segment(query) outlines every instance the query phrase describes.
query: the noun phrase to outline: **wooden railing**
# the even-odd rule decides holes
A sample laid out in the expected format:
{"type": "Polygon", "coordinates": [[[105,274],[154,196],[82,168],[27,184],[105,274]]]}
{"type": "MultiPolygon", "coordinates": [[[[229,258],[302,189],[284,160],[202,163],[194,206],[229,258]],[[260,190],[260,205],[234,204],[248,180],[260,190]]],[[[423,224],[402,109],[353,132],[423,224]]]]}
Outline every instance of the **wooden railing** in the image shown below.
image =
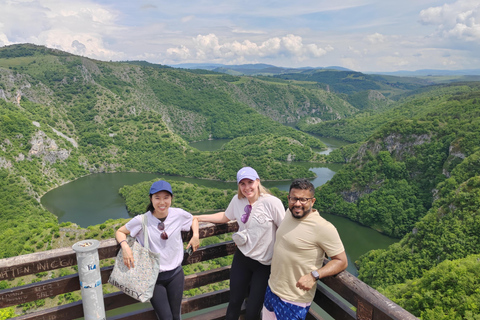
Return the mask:
{"type": "MultiPolygon", "coordinates": [[[[345,271],[335,276],[323,279],[317,285],[317,292],[313,302],[336,320],[349,319],[374,320],[399,319],[418,319],[349,273],[345,271]]],[[[52,250],[8,258],[0,260],[0,281],[76,265],[76,254],[70,247],[52,250]]],[[[74,274],[7,289],[0,290],[0,309],[80,290],[79,274],[74,274]]],[[[63,320],[83,318],[82,300],[75,302],[19,316],[13,319],[63,320]]],[[[227,303],[229,298],[229,290],[225,289],[182,299],[182,313],[186,314],[227,303]]],[[[221,243],[202,247],[190,256],[185,254],[183,265],[191,264],[233,254],[236,248],[232,240],[221,243]]],[[[230,266],[185,276],[185,290],[191,289],[229,279],[230,266]]],[[[200,239],[225,233],[234,232],[239,228],[235,221],[222,225],[202,224],[200,228],[200,239]]],[[[120,292],[116,292],[104,295],[104,304],[107,311],[133,304],[139,302],[120,292]]],[[[152,307],[145,309],[106,318],[112,320],[142,319],[149,320],[156,320],[152,307]]],[[[98,251],[100,260],[116,257],[119,247],[114,239],[100,241],[98,251]]],[[[224,319],[226,308],[220,307],[212,311],[183,319],[224,319]]],[[[113,267],[109,266],[101,269],[102,284],[106,284],[113,267]]],[[[323,319],[312,306],[306,319],[315,320],[323,319]]],[[[185,242],[191,237],[191,233],[185,231],[182,235],[185,242]]]]}

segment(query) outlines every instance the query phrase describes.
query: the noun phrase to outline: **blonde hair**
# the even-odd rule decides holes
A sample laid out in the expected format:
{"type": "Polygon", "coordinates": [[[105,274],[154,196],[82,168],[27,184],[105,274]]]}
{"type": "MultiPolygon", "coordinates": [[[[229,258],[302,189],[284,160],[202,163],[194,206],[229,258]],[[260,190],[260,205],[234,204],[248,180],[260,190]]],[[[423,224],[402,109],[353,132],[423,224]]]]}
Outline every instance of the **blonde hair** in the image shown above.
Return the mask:
{"type": "MultiPolygon", "coordinates": [[[[259,182],[258,188],[259,190],[259,194],[260,196],[266,194],[270,194],[271,196],[271,192],[261,184],[260,180],[258,178],[259,182]]],[[[245,197],[241,191],[240,188],[239,184],[238,186],[238,198],[241,199],[245,198],[245,197]]]]}

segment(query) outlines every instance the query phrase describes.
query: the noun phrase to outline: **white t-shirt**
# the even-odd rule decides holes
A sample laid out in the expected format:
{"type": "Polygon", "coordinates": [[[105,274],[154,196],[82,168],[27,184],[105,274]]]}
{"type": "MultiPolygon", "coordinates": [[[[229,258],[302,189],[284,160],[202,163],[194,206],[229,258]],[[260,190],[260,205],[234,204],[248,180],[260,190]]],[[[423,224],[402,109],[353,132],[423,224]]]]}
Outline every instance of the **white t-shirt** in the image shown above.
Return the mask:
{"type": "MultiPolygon", "coordinates": [[[[153,216],[150,211],[146,212],[149,242],[150,250],[160,254],[160,272],[172,270],[180,266],[183,260],[184,252],[181,231],[189,231],[192,224],[192,215],[183,209],[170,207],[168,210],[168,215],[164,222],[166,232],[168,236],[167,240],[161,239],[161,232],[157,227],[160,222],[160,220],[153,216]]],[[[142,215],[137,215],[126,224],[127,231],[129,229],[131,237],[135,237],[142,246],[144,245],[144,236],[142,228],[142,215]]]]}
{"type": "Polygon", "coordinates": [[[239,199],[237,194],[233,197],[225,212],[225,216],[230,220],[237,220],[239,227],[239,232],[248,229],[249,239],[245,244],[238,246],[239,250],[246,256],[252,259],[256,260],[265,265],[270,265],[273,254],[273,249],[277,230],[285,215],[285,209],[280,199],[270,194],[265,194],[260,196],[258,200],[253,205],[249,218],[245,225],[241,220],[242,215],[245,214],[244,207],[249,204],[247,198],[239,199]]]}

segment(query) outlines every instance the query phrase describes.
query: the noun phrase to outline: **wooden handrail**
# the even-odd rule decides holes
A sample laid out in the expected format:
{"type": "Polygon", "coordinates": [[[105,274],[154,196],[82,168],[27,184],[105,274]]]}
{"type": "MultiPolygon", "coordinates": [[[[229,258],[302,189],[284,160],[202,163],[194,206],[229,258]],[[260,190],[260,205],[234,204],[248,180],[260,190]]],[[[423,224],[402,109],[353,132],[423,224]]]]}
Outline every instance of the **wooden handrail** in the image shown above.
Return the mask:
{"type": "MultiPolygon", "coordinates": [[[[412,320],[416,318],[405,310],[346,271],[344,271],[335,276],[322,279],[317,285],[317,290],[314,302],[336,319],[395,320],[412,320]]],[[[62,248],[47,251],[34,253],[0,260],[0,280],[12,279],[36,273],[77,265],[76,256],[72,248],[62,248]]],[[[80,286],[78,273],[66,276],[42,281],[0,291],[0,309],[79,290],[80,286]]],[[[20,316],[14,319],[46,319],[75,319],[83,316],[82,300],[72,303],[20,316]]],[[[228,302],[229,290],[225,289],[184,299],[182,303],[182,313],[188,313],[228,302]]],[[[185,253],[183,265],[205,261],[233,254],[236,248],[232,240],[225,242],[202,247],[190,256],[185,253]]],[[[185,285],[186,290],[229,279],[230,266],[220,268],[186,276],[185,285]]],[[[235,221],[217,225],[201,223],[200,230],[200,238],[238,231],[238,226],[235,221]]],[[[116,292],[104,295],[105,310],[111,310],[138,302],[121,292],[116,292]]],[[[118,243],[114,239],[102,240],[98,249],[100,260],[111,258],[115,257],[119,249],[118,243]]],[[[146,319],[155,319],[153,309],[142,310],[109,318],[109,320],[124,320],[137,318],[146,319]]],[[[202,319],[223,319],[225,310],[221,308],[201,316],[202,319]]],[[[101,268],[102,285],[106,283],[114,266],[101,268]]],[[[307,319],[318,320],[322,318],[312,309],[307,319]]],[[[191,232],[183,232],[182,236],[185,243],[191,236],[191,232]]]]}

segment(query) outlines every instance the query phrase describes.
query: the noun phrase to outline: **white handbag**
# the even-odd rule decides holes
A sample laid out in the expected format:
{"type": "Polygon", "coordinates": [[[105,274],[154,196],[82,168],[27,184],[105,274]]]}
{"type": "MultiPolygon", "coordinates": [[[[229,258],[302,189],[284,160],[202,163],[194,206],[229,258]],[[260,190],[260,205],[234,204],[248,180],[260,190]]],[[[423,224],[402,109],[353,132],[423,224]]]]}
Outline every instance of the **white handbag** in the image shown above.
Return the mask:
{"type": "Polygon", "coordinates": [[[114,268],[108,281],[111,284],[117,287],[126,294],[141,302],[147,302],[151,299],[158,276],[160,267],[159,260],[160,253],[155,253],[149,250],[148,232],[147,223],[147,217],[145,213],[142,218],[142,226],[144,233],[144,248],[133,237],[127,236],[127,243],[132,249],[134,260],[134,268],[128,269],[123,260],[123,251],[121,248],[116,258],[114,268]]]}

